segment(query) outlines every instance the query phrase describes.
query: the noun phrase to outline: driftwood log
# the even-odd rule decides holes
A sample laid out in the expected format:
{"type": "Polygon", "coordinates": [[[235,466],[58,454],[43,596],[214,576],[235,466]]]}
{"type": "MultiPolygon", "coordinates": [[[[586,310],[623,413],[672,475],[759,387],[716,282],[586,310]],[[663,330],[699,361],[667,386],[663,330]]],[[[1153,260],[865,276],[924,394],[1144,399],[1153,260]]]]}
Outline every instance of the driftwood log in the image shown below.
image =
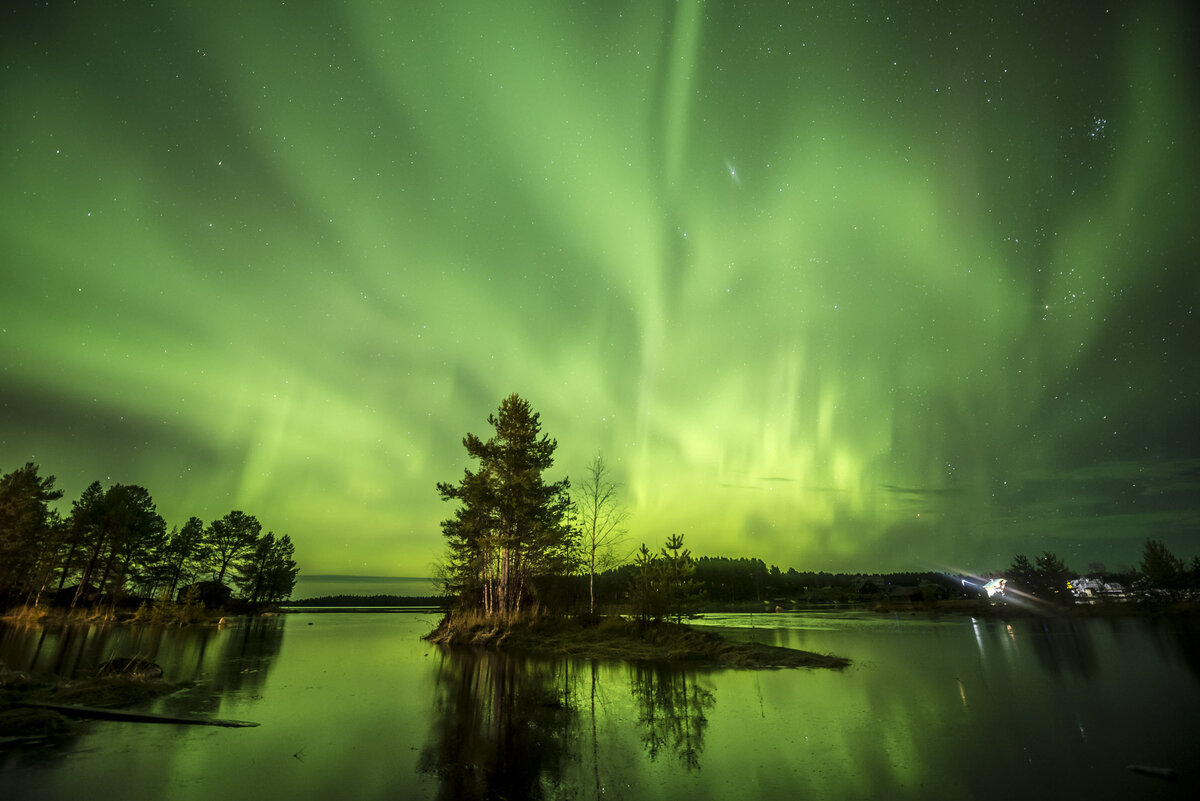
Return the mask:
{"type": "Polygon", "coordinates": [[[53,710],[67,716],[133,722],[215,726],[224,727],[258,727],[259,723],[246,721],[206,718],[200,718],[166,715],[106,708],[81,706],[34,701],[18,701],[15,705],[53,710]]]}

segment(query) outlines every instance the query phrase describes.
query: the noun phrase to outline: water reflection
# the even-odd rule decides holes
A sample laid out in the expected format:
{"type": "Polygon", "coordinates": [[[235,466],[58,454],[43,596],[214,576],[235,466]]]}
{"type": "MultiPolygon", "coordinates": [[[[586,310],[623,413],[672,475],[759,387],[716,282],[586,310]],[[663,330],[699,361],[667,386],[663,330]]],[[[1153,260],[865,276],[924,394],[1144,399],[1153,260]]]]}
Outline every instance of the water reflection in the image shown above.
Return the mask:
{"type": "Polygon", "coordinates": [[[259,697],[277,656],[282,648],[284,625],[280,618],[255,618],[226,632],[217,640],[212,636],[198,637],[194,648],[187,648],[182,642],[175,646],[186,661],[180,666],[186,669],[192,686],[164,698],[159,711],[168,714],[199,716],[217,716],[223,698],[233,693],[259,697]]]}
{"type": "Polygon", "coordinates": [[[464,649],[442,649],[436,679],[431,739],[421,754],[420,771],[437,776],[439,799],[514,798],[548,798],[559,784],[573,740],[569,735],[575,716],[572,674],[568,663],[527,660],[504,654],[480,654],[464,649]]]}
{"type": "Polygon", "coordinates": [[[688,770],[699,770],[708,718],[706,712],[715,705],[715,696],[712,690],[702,685],[699,673],[664,665],[643,664],[631,667],[631,694],[637,704],[642,743],[651,760],[656,759],[662,751],[667,750],[674,754],[688,770]]]}
{"type": "Polygon", "coordinates": [[[1025,618],[929,619],[859,616],[776,616],[778,631],[765,630],[761,616],[724,617],[729,636],[776,638],[854,659],[849,671],[693,671],[624,663],[524,659],[487,652],[442,651],[419,639],[433,624],[394,615],[290,616],[286,648],[279,627],[152,631],[0,632],[9,667],[26,667],[9,657],[16,652],[43,665],[104,661],[108,655],[152,655],[173,680],[191,677],[193,688],[158,702],[161,712],[201,710],[224,697],[214,716],[259,721],[259,728],[226,730],[94,722],[66,752],[72,757],[37,765],[0,747],[0,798],[108,798],[243,797],[249,788],[270,788],[268,795],[300,801],[330,798],[658,798],[669,801],[749,797],[772,801],[799,798],[980,798],[1000,780],[1008,796],[1137,798],[1178,789],[1177,797],[1200,797],[1200,774],[1191,768],[1200,731],[1200,684],[1196,681],[1196,621],[1147,619],[1044,621],[1025,618]],[[1168,767],[1180,773],[1174,785],[1129,772],[1128,763],[1168,767]]]}
{"type": "Polygon", "coordinates": [[[184,627],[144,624],[76,623],[53,626],[25,626],[0,624],[0,661],[10,669],[41,673],[51,673],[66,679],[93,677],[100,665],[114,657],[139,657],[161,665],[164,679],[173,682],[203,681],[214,684],[216,690],[236,690],[260,685],[282,645],[284,626],[281,618],[241,618],[225,627],[195,626],[184,627]]]}
{"type": "Polygon", "coordinates": [[[689,771],[700,769],[709,712],[715,704],[715,694],[704,673],[661,665],[604,665],[585,661],[534,659],[466,649],[442,649],[438,651],[431,733],[420,759],[420,771],[438,778],[438,799],[543,798],[558,796],[564,782],[592,786],[595,796],[605,795],[605,784],[620,779],[630,769],[631,755],[623,752],[629,741],[617,742],[607,729],[613,709],[631,707],[642,747],[651,762],[667,754],[689,771]],[[629,697],[612,697],[613,680],[627,673],[629,697]]]}
{"type": "Polygon", "coordinates": [[[1043,619],[1030,626],[1029,639],[1039,663],[1047,674],[1058,677],[1064,674],[1090,678],[1096,673],[1098,658],[1090,627],[1086,621],[1043,619]]]}
{"type": "MultiPolygon", "coordinates": [[[[70,681],[95,677],[99,666],[113,657],[138,657],[162,666],[165,681],[183,686],[167,695],[149,696],[135,707],[158,713],[188,717],[218,717],[223,698],[236,694],[258,697],[282,647],[284,624],[279,618],[245,618],[223,628],[203,626],[182,627],[144,624],[86,623],[41,627],[0,624],[0,664],[8,669],[38,674],[53,674],[70,681]]],[[[5,744],[0,771],[57,759],[72,750],[89,729],[73,725],[61,731],[5,744]]]]}
{"type": "Polygon", "coordinates": [[[1164,659],[1180,659],[1195,679],[1200,680],[1200,620],[1190,616],[1178,616],[1151,620],[1146,624],[1158,652],[1164,659]]]}

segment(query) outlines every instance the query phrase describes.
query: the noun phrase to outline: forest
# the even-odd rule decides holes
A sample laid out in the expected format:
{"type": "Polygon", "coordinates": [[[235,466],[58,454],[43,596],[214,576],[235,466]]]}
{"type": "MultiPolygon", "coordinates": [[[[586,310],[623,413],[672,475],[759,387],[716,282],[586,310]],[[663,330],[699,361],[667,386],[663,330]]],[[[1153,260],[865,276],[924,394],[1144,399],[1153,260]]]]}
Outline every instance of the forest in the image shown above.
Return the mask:
{"type": "Polygon", "coordinates": [[[238,509],[207,523],[194,516],[169,530],[149,491],[142,486],[116,483],[106,488],[97,480],[89,484],[64,517],[51,505],[64,495],[55,485],[55,476],[41,476],[39,466],[31,462],[0,477],[0,608],[49,606],[110,610],[153,607],[156,614],[183,605],[189,608],[223,608],[229,611],[252,611],[289,598],[298,574],[291,537],[263,530],[262,524],[252,515],[238,509]]]}

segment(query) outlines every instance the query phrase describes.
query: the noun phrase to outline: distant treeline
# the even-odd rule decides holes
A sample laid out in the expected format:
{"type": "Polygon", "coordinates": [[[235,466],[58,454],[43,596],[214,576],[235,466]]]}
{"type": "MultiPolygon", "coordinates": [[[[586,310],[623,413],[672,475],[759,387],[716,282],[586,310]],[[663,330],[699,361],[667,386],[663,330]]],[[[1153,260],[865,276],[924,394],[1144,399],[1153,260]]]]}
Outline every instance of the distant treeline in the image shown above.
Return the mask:
{"type": "Polygon", "coordinates": [[[1189,564],[1177,556],[1160,540],[1146,539],[1139,568],[1129,567],[1117,572],[1106,571],[1100,564],[1091,564],[1085,573],[1074,571],[1052,552],[1044,552],[1031,560],[1024,554],[1017,554],[1009,567],[1000,575],[1022,591],[1041,598],[1070,602],[1073,596],[1081,595],[1078,591],[1068,592],[1069,583],[1078,578],[1087,578],[1090,591],[1084,593],[1124,597],[1129,593],[1140,600],[1153,599],[1183,600],[1200,598],[1200,557],[1194,556],[1189,564]]]}
{"type": "Polygon", "coordinates": [[[427,606],[446,607],[451,603],[452,599],[442,596],[351,595],[342,594],[286,601],[279,605],[284,607],[295,606],[427,606]]]}
{"type": "MultiPolygon", "coordinates": [[[[927,594],[947,597],[953,594],[973,596],[974,590],[964,587],[960,577],[934,572],[903,572],[865,575],[811,571],[783,570],[773,564],[769,566],[759,558],[696,557],[694,579],[699,584],[705,601],[710,605],[739,604],[816,596],[884,593],[903,587],[908,595],[923,587],[927,594]]],[[[628,564],[596,575],[596,593],[598,602],[615,605],[623,601],[634,579],[637,568],[628,564]]]]}
{"type": "MultiPolygon", "coordinates": [[[[782,601],[825,601],[885,596],[912,601],[986,597],[982,585],[987,579],[932,571],[919,571],[865,574],[785,570],[756,558],[696,557],[693,579],[698,583],[702,604],[708,608],[755,603],[770,605],[782,601]]],[[[1045,553],[1031,560],[1017,554],[1012,565],[995,573],[994,577],[1007,579],[1010,585],[1031,595],[1069,602],[1068,582],[1083,576],[1114,582],[1143,593],[1158,592],[1175,599],[1200,597],[1200,556],[1187,562],[1171,553],[1161,542],[1147,539],[1140,566],[1117,572],[1106,571],[1102,565],[1090,564],[1085,572],[1073,571],[1052,553],[1045,553]]],[[[610,605],[626,603],[639,568],[633,564],[626,564],[596,575],[596,602],[610,605]]],[[[586,577],[572,577],[571,594],[575,599],[586,593],[586,577]]]]}

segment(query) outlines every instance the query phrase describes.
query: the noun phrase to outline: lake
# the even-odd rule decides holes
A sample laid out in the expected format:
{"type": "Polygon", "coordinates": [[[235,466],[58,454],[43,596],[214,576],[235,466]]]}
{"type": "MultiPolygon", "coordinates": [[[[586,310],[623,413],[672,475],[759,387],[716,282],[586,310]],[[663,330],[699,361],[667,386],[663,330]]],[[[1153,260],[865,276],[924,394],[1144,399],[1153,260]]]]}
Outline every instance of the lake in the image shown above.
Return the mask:
{"type": "Polygon", "coordinates": [[[1188,619],[985,619],[844,613],[705,616],[699,624],[723,627],[727,635],[849,657],[847,670],[698,670],[573,660],[539,660],[441,649],[418,639],[437,623],[434,613],[297,613],[218,629],[110,626],[0,629],[0,659],[10,667],[84,675],[111,655],[143,655],[163,665],[168,680],[192,682],[191,688],[146,705],[150,711],[256,721],[260,727],[240,729],[95,721],[70,738],[38,746],[0,743],[0,798],[137,799],[385,799],[430,798],[816,799],[1193,798],[1200,789],[1200,626],[1188,619]],[[1175,781],[1129,771],[1130,764],[1173,768],[1175,781]]]}

